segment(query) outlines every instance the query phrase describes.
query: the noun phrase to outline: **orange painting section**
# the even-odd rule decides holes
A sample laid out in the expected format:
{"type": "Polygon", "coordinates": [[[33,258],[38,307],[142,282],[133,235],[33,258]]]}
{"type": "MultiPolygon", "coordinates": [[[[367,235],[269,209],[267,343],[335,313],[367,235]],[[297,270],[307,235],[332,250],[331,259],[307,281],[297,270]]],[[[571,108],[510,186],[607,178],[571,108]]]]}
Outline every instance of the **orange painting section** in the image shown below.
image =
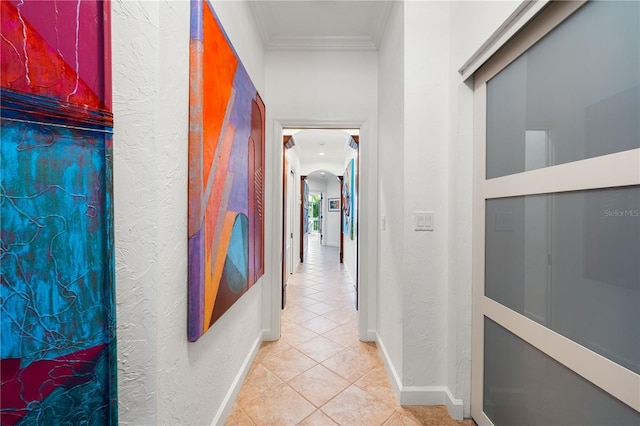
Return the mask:
{"type": "MultiPolygon", "coordinates": [[[[219,239],[219,246],[214,246],[217,235],[215,234],[220,215],[226,213],[227,217],[231,213],[235,217],[236,212],[226,212],[226,205],[222,204],[222,199],[225,182],[234,177],[226,172],[231,154],[236,129],[230,125],[226,129],[216,168],[211,192],[207,203],[205,220],[204,224],[205,230],[204,234],[205,260],[204,309],[204,330],[208,329],[215,302],[228,245],[224,243],[224,230],[219,239]],[[216,271],[211,268],[214,252],[217,257],[215,265],[216,271]],[[216,274],[219,268],[221,274],[216,274]]],[[[225,226],[228,218],[225,216],[225,226]]]]}
{"type": "Polygon", "coordinates": [[[203,19],[204,43],[203,68],[203,117],[205,117],[203,124],[203,188],[206,188],[214,158],[216,147],[221,130],[229,97],[231,93],[234,77],[238,62],[236,57],[211,11],[205,6],[203,19]]]}

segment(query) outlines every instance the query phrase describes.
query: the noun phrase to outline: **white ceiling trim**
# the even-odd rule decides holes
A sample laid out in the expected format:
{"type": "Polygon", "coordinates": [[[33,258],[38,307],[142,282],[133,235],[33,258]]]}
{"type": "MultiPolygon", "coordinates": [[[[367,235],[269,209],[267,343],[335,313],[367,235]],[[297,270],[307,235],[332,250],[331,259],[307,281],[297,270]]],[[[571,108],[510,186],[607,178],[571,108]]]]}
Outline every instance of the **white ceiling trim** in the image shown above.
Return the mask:
{"type": "Polygon", "coordinates": [[[389,15],[390,15],[393,2],[389,1],[384,3],[384,9],[377,15],[373,26],[374,32],[372,36],[376,48],[379,47],[385,30],[389,15]]]}
{"type": "Polygon", "coordinates": [[[273,51],[274,50],[377,50],[377,45],[374,39],[368,36],[324,36],[320,37],[306,36],[291,36],[283,37],[279,36],[269,37],[265,46],[267,50],[273,51]]]}
{"type": "Polygon", "coordinates": [[[392,6],[391,1],[379,2],[383,6],[377,9],[370,28],[370,34],[354,36],[350,35],[295,36],[271,35],[268,23],[272,20],[273,11],[269,9],[268,2],[250,1],[249,4],[265,49],[270,51],[281,50],[356,50],[373,51],[377,50],[381,41],[392,6]]]}
{"type": "Polygon", "coordinates": [[[260,2],[250,1],[249,4],[255,22],[262,40],[263,46],[266,50],[268,43],[268,32],[263,19],[260,17],[265,14],[264,6],[260,5],[260,2]]]}

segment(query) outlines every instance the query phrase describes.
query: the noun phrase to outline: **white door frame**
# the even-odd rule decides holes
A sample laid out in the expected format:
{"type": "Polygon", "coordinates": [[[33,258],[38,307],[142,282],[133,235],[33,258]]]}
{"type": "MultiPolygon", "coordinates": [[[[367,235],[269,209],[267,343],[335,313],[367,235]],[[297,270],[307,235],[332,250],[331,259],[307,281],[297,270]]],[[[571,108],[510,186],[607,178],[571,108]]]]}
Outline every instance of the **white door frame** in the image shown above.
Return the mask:
{"type": "MultiPolygon", "coordinates": [[[[375,341],[376,329],[377,271],[377,141],[369,120],[346,120],[328,121],[309,119],[283,119],[277,118],[267,123],[267,132],[271,126],[273,141],[282,141],[284,127],[299,128],[356,128],[360,128],[359,163],[360,176],[359,217],[359,239],[358,262],[359,292],[358,328],[360,341],[375,341]]],[[[271,218],[272,238],[266,240],[271,242],[271,252],[270,261],[271,278],[270,283],[263,290],[263,340],[275,340],[280,337],[281,305],[282,242],[278,236],[282,234],[282,172],[283,164],[281,150],[278,150],[271,160],[272,174],[272,205],[270,211],[274,214],[271,218]]]]}

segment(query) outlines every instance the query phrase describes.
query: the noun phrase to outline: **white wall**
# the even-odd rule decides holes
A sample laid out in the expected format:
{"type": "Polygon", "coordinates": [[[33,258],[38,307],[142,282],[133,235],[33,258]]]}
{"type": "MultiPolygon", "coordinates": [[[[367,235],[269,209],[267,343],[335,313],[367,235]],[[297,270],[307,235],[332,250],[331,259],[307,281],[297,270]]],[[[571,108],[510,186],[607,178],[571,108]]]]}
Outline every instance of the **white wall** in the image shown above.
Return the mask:
{"type": "Polygon", "coordinates": [[[310,120],[331,122],[376,120],[376,60],[377,56],[375,52],[310,51],[269,51],[266,55],[266,67],[267,91],[270,101],[269,107],[272,118],[283,120],[296,119],[300,121],[310,120]]]}
{"type": "MultiPolygon", "coordinates": [[[[157,424],[158,368],[157,339],[158,320],[156,283],[160,281],[159,258],[158,254],[160,210],[155,207],[159,204],[159,188],[163,179],[157,172],[158,150],[155,139],[155,126],[160,122],[158,107],[160,80],[159,39],[160,3],[150,3],[112,2],[112,36],[114,143],[114,205],[117,337],[118,343],[118,387],[120,423],[157,424]]],[[[175,220],[180,223],[179,212],[175,220]]]]}
{"type": "Polygon", "coordinates": [[[309,193],[324,193],[326,190],[326,180],[317,174],[314,174],[307,177],[307,181],[309,186],[309,193]]]}
{"type": "Polygon", "coordinates": [[[457,417],[470,414],[471,257],[472,119],[472,89],[461,80],[457,70],[503,22],[520,2],[407,2],[394,4],[379,52],[379,135],[379,215],[386,220],[380,224],[378,337],[403,403],[447,403],[451,413],[457,417]],[[434,211],[435,227],[434,232],[415,232],[414,213],[421,210],[434,211]]]}
{"type": "MultiPolygon", "coordinates": [[[[230,407],[226,405],[261,338],[262,290],[268,273],[203,336],[195,343],[187,343],[187,214],[189,50],[189,2],[139,2],[113,1],[112,6],[114,113],[115,118],[114,159],[115,227],[118,342],[119,419],[121,424],[210,424],[216,419],[223,419],[230,407]]],[[[214,2],[214,6],[238,53],[259,91],[264,94],[264,59],[259,36],[246,2],[214,2]]]]}
{"type": "Polygon", "coordinates": [[[404,231],[404,292],[403,296],[405,347],[403,366],[404,384],[410,386],[423,386],[444,385],[446,360],[445,354],[446,340],[447,236],[448,217],[447,198],[447,157],[446,142],[448,135],[447,119],[448,99],[447,82],[449,77],[446,65],[449,61],[448,40],[448,28],[449,6],[448,2],[406,2],[405,7],[405,97],[404,173],[405,196],[404,201],[405,216],[404,231]],[[414,212],[426,210],[434,213],[434,232],[414,231],[414,212]]]}
{"type": "Polygon", "coordinates": [[[402,178],[404,161],[404,9],[402,3],[394,1],[379,51],[378,71],[379,139],[378,208],[379,222],[375,225],[378,233],[378,300],[376,329],[378,342],[384,352],[389,368],[393,375],[392,382],[397,390],[402,383],[403,323],[402,291],[403,269],[404,187],[402,178]]]}
{"type": "MultiPolygon", "coordinates": [[[[361,246],[366,248],[360,255],[365,259],[360,264],[361,303],[360,316],[360,336],[365,339],[374,339],[372,331],[375,326],[375,309],[367,309],[376,302],[375,274],[377,234],[375,233],[377,197],[375,181],[377,173],[377,52],[311,51],[269,51],[266,55],[266,94],[269,101],[267,105],[267,135],[273,135],[273,141],[281,140],[281,126],[341,127],[348,128],[361,127],[361,201],[365,206],[366,215],[360,216],[360,229],[366,229],[366,242],[361,240],[361,246]],[[368,303],[362,303],[364,297],[368,303]]],[[[282,169],[281,159],[276,156],[273,161],[271,180],[277,189],[282,169]]],[[[270,320],[272,337],[277,337],[280,318],[278,312],[272,311],[270,320]]],[[[279,290],[274,284],[271,289],[270,307],[277,304],[279,290]]],[[[281,202],[281,194],[275,193],[273,199],[276,204],[281,202]]],[[[281,251],[274,241],[271,251],[277,253],[281,251]]],[[[280,232],[280,225],[274,222],[275,232],[280,232]]]]}

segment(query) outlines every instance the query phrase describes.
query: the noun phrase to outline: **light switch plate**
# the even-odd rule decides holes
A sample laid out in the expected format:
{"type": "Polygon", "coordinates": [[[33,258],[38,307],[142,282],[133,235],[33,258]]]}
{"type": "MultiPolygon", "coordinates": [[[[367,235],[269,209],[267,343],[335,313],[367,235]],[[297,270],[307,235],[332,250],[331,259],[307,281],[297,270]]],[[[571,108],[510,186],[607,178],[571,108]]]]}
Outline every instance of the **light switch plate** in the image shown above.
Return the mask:
{"type": "Polygon", "coordinates": [[[434,231],[434,215],[432,211],[416,211],[415,214],[415,231],[434,231]]]}

